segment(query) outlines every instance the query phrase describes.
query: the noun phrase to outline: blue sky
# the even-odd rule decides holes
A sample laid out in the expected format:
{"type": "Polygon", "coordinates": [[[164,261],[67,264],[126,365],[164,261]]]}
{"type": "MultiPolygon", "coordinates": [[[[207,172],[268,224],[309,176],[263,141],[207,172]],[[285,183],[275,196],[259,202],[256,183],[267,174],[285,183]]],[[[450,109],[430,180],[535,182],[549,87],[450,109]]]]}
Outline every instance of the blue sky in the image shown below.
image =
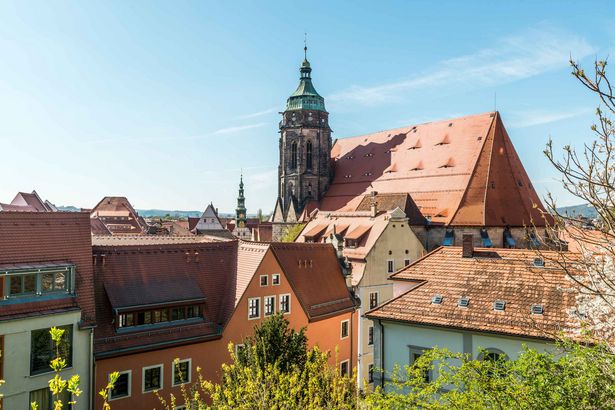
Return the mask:
{"type": "Polygon", "coordinates": [[[607,1],[581,5],[577,2],[445,2],[382,1],[378,2],[286,1],[264,2],[165,2],[141,1],[93,2],[0,2],[0,147],[3,163],[0,184],[0,202],[9,202],[17,191],[36,191],[56,204],[92,207],[105,195],[126,195],[137,208],[202,209],[211,201],[223,211],[234,210],[240,169],[244,169],[248,212],[272,210],[276,193],[279,112],[297,84],[305,30],[315,86],[325,98],[335,139],[411,124],[493,110],[495,102],[517,150],[540,195],[552,190],[564,205],[578,202],[563,193],[541,151],[550,135],[558,145],[588,142],[596,100],[571,77],[567,61],[571,54],[589,66],[595,57],[615,54],[615,4],[607,1]]]}

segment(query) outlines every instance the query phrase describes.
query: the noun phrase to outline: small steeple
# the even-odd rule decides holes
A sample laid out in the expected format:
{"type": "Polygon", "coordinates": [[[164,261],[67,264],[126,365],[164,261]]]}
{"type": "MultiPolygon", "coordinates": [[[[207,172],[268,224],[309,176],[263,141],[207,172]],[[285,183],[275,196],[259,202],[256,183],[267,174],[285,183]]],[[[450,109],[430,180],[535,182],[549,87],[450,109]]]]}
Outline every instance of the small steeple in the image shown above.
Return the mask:
{"type": "Polygon", "coordinates": [[[240,228],[245,227],[246,221],[246,212],[244,192],[243,176],[241,172],[240,176],[240,180],[238,193],[236,213],[236,226],[240,228]]]}

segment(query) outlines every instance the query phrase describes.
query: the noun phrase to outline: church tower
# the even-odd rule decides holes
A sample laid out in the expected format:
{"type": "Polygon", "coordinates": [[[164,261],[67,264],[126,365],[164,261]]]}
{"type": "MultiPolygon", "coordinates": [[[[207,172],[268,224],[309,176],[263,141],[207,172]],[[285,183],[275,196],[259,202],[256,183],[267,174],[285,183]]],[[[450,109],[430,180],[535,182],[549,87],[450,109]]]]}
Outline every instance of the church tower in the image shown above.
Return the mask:
{"type": "Polygon", "coordinates": [[[244,189],[243,178],[241,174],[238,195],[237,200],[237,204],[235,222],[235,227],[232,233],[237,237],[241,239],[245,239],[249,240],[251,237],[251,231],[247,225],[247,217],[245,204],[244,189]]]}
{"type": "Polygon", "coordinates": [[[311,200],[318,201],[322,198],[328,187],[331,175],[330,154],[332,146],[331,131],[328,120],[328,113],[325,108],[324,98],[318,94],[312,83],[311,74],[312,70],[307,57],[307,47],[304,47],[304,59],[300,69],[300,81],[296,90],[287,100],[286,107],[280,124],[278,184],[278,194],[279,198],[274,213],[283,214],[284,222],[295,222],[305,206],[311,200]]]}

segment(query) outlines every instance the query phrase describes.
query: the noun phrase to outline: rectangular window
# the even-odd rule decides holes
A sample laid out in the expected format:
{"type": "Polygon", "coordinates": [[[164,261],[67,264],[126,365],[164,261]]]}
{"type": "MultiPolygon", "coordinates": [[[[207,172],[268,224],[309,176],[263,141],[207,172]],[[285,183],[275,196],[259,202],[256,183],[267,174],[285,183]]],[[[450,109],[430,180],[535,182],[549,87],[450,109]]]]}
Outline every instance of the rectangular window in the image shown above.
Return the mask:
{"type": "Polygon", "coordinates": [[[260,286],[263,287],[268,286],[268,275],[260,275],[260,286]]]}
{"type": "Polygon", "coordinates": [[[372,309],[378,306],[378,296],[379,296],[378,292],[370,292],[369,295],[369,308],[372,309]]]}
{"type": "Polygon", "coordinates": [[[341,322],[341,339],[344,339],[348,337],[349,333],[349,320],[345,320],[341,322]]]}
{"type": "Polygon", "coordinates": [[[260,298],[249,298],[248,301],[248,307],[249,319],[253,319],[261,317],[260,316],[260,298]]]}
{"type": "Polygon", "coordinates": [[[163,364],[145,367],[144,366],[142,377],[143,392],[149,392],[162,389],[163,381],[163,364]]]}
{"type": "Polygon", "coordinates": [[[374,370],[374,366],[373,364],[369,364],[368,367],[368,383],[373,383],[374,379],[373,376],[374,370]]]}
{"type": "MultiPolygon", "coordinates": [[[[56,350],[50,334],[50,328],[46,328],[31,331],[31,359],[30,374],[34,375],[52,371],[50,363],[56,356],[56,350]]],[[[67,367],[72,367],[72,325],[57,327],[65,331],[58,349],[61,357],[67,361],[67,367]]]]}
{"type": "Polygon", "coordinates": [[[393,273],[394,271],[394,260],[388,260],[387,263],[387,272],[389,273],[393,273]]]}
{"type": "Polygon", "coordinates": [[[291,305],[290,294],[282,294],[284,295],[280,295],[280,311],[286,313],[284,314],[290,313],[291,305]]]}
{"type": "MultiPolygon", "coordinates": [[[[419,347],[411,346],[410,349],[410,357],[409,364],[412,366],[423,354],[423,353],[428,349],[419,347]]],[[[431,371],[429,370],[425,370],[423,375],[425,382],[429,383],[431,380],[431,371]]]]}
{"type": "Polygon", "coordinates": [[[69,403],[71,400],[71,395],[68,391],[64,390],[58,397],[53,397],[51,390],[48,388],[43,388],[29,392],[29,404],[36,403],[38,410],[50,410],[54,409],[54,400],[60,400],[63,404],[62,409],[72,409],[69,403]]]}
{"type": "Polygon", "coordinates": [[[72,267],[64,267],[51,270],[43,270],[35,272],[23,272],[17,271],[9,272],[9,274],[0,276],[1,286],[3,293],[1,296],[12,297],[39,296],[51,293],[59,293],[64,292],[69,293],[71,290],[70,286],[73,269],[72,267]]]}
{"type": "Polygon", "coordinates": [[[173,368],[173,386],[176,386],[182,384],[191,382],[191,359],[184,359],[172,364],[173,368]]]}
{"type": "Polygon", "coordinates": [[[349,361],[347,360],[340,362],[340,375],[344,377],[345,376],[349,376],[349,361]]]}
{"type": "Polygon", "coordinates": [[[410,265],[410,261],[411,263],[410,259],[404,259],[404,266],[406,266],[410,265]]]}
{"type": "Polygon", "coordinates": [[[275,312],[275,296],[266,296],[264,299],[264,315],[266,316],[270,316],[274,314],[275,312]]]}
{"type": "Polygon", "coordinates": [[[272,285],[279,285],[280,283],[280,274],[272,274],[272,285]]]}
{"type": "Polygon", "coordinates": [[[236,344],[235,347],[235,353],[238,357],[239,355],[245,347],[245,345],[243,344],[236,344]]]}
{"type": "Polygon", "coordinates": [[[368,331],[368,345],[373,345],[373,344],[374,326],[369,326],[368,331]]]}
{"type": "Polygon", "coordinates": [[[114,385],[114,388],[110,390],[109,396],[110,400],[118,399],[128,397],[130,397],[131,393],[131,370],[119,372],[119,376],[117,380],[114,385]]]}

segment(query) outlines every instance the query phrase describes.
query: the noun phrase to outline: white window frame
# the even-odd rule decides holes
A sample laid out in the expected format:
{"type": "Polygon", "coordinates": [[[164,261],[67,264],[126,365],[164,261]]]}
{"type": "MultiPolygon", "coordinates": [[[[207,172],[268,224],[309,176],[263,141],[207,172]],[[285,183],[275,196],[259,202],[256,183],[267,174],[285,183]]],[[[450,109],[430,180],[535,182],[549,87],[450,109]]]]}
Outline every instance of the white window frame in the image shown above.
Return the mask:
{"type": "Polygon", "coordinates": [[[240,349],[245,348],[245,344],[241,343],[239,344],[235,344],[235,355],[238,356],[239,352],[240,349]]]}
{"type": "MultiPolygon", "coordinates": [[[[415,360],[414,356],[415,354],[420,356],[432,349],[419,346],[412,345],[408,345],[409,355],[409,365],[411,366],[414,364],[415,360]]],[[[434,379],[433,375],[434,377],[433,371],[432,369],[428,370],[426,376],[429,380],[431,383],[434,379]]]]}
{"type": "Polygon", "coordinates": [[[174,387],[179,386],[183,384],[187,384],[191,383],[192,363],[191,358],[186,358],[188,359],[181,359],[177,362],[179,363],[187,362],[189,363],[187,375],[187,379],[186,381],[175,384],[175,379],[176,365],[174,361],[171,364],[172,368],[171,375],[171,386],[174,387]]]}
{"type": "Polygon", "coordinates": [[[269,280],[268,275],[260,275],[259,278],[259,283],[260,287],[265,287],[269,286],[269,280]],[[265,278],[265,284],[262,283],[263,278],[265,278]]]}
{"type": "Polygon", "coordinates": [[[395,271],[395,260],[393,259],[388,259],[387,262],[387,273],[394,273],[395,271]],[[392,268],[392,270],[390,269],[389,268],[390,265],[392,268]]]}
{"type": "Polygon", "coordinates": [[[368,346],[373,346],[374,344],[374,335],[373,330],[374,332],[374,326],[368,326],[368,335],[367,340],[368,342],[368,346]],[[370,332],[371,334],[371,344],[370,341],[370,332]]]}
{"type": "MultiPolygon", "coordinates": [[[[128,393],[129,394],[118,397],[112,397],[112,389],[109,390],[109,399],[107,400],[111,401],[118,400],[131,397],[132,393],[132,370],[131,370],[120,371],[118,377],[124,374],[128,374],[128,393]]],[[[110,378],[110,373],[109,376],[110,378]]]]}
{"type": "Polygon", "coordinates": [[[248,298],[248,320],[255,320],[260,319],[261,315],[261,304],[260,297],[254,297],[252,298],[248,298]],[[257,315],[253,317],[251,317],[251,301],[252,301],[257,299],[258,303],[257,310],[257,315]]]}
{"type": "Polygon", "coordinates": [[[343,364],[347,364],[347,372],[346,376],[349,377],[351,376],[350,364],[349,360],[343,360],[345,361],[341,361],[340,364],[339,370],[340,372],[340,376],[344,376],[342,370],[342,368],[343,364]]]}
{"type": "Polygon", "coordinates": [[[278,304],[279,312],[283,312],[284,315],[292,313],[291,312],[291,305],[292,307],[291,298],[291,294],[289,293],[285,294],[280,294],[278,304]],[[283,311],[282,306],[282,300],[284,296],[288,296],[288,311],[283,311]]]}
{"type": "Polygon", "coordinates": [[[141,382],[142,388],[142,394],[151,393],[157,390],[162,390],[164,386],[164,365],[161,363],[159,364],[147,366],[142,368],[142,378],[141,382]],[[152,369],[155,368],[159,368],[161,369],[160,374],[160,387],[156,389],[146,390],[145,389],[145,374],[146,370],[152,369]]]}
{"type": "Polygon", "coordinates": [[[368,301],[368,305],[369,309],[372,309],[378,306],[380,302],[379,293],[379,291],[370,291],[369,294],[368,301]],[[373,308],[371,305],[371,296],[372,294],[376,294],[376,304],[373,308]]]}
{"type": "Polygon", "coordinates": [[[267,317],[272,316],[275,314],[276,308],[276,296],[274,295],[269,295],[271,296],[267,296],[263,297],[263,317],[267,317]],[[268,314],[266,309],[267,305],[266,301],[271,298],[273,299],[272,306],[272,312],[268,314]]]}
{"type": "Polygon", "coordinates": [[[340,340],[343,340],[348,338],[350,334],[350,320],[348,319],[344,320],[343,319],[340,323],[340,340]],[[347,323],[347,334],[345,337],[343,334],[344,323],[347,323]]]}
{"type": "Polygon", "coordinates": [[[272,286],[279,286],[281,282],[281,274],[277,273],[279,274],[272,274],[272,280],[271,282],[272,286]],[[278,283],[275,283],[274,278],[277,278],[278,283]]]}

